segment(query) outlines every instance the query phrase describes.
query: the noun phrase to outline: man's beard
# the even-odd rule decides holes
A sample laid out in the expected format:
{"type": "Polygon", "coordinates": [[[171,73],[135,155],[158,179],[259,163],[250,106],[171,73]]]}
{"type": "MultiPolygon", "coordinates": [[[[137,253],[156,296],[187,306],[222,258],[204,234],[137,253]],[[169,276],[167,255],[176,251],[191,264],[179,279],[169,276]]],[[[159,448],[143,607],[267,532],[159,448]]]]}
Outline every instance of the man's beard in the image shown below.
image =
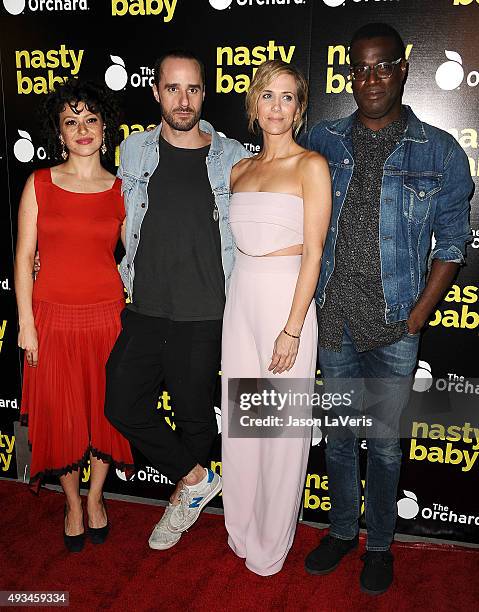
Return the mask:
{"type": "Polygon", "coordinates": [[[198,122],[200,118],[201,112],[196,110],[190,107],[185,108],[176,108],[169,112],[162,110],[162,117],[165,122],[173,129],[179,131],[188,131],[192,129],[198,122]],[[183,119],[178,118],[174,113],[185,111],[191,113],[188,117],[184,117],[183,119]]]}

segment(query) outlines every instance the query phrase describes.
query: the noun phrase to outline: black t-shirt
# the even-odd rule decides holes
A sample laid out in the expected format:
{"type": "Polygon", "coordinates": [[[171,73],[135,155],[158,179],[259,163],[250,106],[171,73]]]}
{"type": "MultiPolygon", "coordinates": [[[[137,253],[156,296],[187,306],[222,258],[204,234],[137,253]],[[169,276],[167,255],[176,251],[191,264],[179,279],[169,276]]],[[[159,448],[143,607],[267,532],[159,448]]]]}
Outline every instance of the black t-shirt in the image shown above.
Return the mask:
{"type": "Polygon", "coordinates": [[[160,136],[160,163],[148,182],[148,209],[141,226],[140,240],[134,262],[135,272],[132,310],[145,315],[163,317],[176,321],[217,320],[222,318],[225,303],[224,278],[221,256],[221,244],[218,221],[214,219],[215,202],[208,177],[206,161],[210,146],[197,149],[185,149],[172,146],[160,136]]]}

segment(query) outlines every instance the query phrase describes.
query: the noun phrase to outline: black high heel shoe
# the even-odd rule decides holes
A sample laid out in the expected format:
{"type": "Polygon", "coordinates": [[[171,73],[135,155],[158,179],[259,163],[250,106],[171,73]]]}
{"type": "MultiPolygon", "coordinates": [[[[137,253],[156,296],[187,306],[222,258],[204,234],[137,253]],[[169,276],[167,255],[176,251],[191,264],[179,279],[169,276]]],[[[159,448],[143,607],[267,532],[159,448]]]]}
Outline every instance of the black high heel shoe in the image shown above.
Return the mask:
{"type": "MultiPolygon", "coordinates": [[[[90,540],[93,544],[103,544],[107,538],[108,534],[109,534],[110,526],[108,522],[108,517],[107,519],[107,524],[104,526],[99,528],[95,528],[88,526],[87,533],[90,540]]],[[[106,513],[106,508],[103,499],[102,502],[105,509],[105,515],[106,513]]]]}
{"type": "MultiPolygon", "coordinates": [[[[64,528],[63,534],[64,542],[66,547],[69,552],[73,553],[80,552],[83,550],[85,542],[85,531],[81,534],[73,536],[67,535],[64,528]]],[[[67,507],[65,503],[64,514],[65,518],[67,514],[67,507]]]]}

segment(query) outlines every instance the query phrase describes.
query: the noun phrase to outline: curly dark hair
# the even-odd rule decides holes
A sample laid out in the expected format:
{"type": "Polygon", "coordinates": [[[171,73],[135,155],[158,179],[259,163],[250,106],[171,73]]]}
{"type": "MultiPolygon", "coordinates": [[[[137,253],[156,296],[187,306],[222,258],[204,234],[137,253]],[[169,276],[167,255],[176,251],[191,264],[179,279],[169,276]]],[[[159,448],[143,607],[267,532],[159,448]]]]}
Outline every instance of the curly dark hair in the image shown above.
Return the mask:
{"type": "Polygon", "coordinates": [[[120,112],[117,97],[105,87],[91,81],[72,78],[61,85],[47,95],[40,110],[43,124],[43,130],[46,140],[46,148],[49,155],[56,159],[61,159],[61,147],[59,139],[59,115],[68,105],[75,114],[80,103],[84,104],[88,111],[100,115],[105,125],[105,142],[107,149],[106,155],[100,157],[112,159],[119,139],[120,112]]]}

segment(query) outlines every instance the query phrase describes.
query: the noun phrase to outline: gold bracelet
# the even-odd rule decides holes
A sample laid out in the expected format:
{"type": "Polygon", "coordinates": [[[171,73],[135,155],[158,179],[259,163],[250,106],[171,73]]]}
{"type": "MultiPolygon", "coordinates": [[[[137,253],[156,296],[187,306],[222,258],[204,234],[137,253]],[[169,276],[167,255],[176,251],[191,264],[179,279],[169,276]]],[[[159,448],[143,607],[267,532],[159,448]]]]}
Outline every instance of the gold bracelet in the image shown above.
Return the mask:
{"type": "Polygon", "coordinates": [[[297,339],[301,338],[300,337],[300,335],[294,335],[290,333],[284,329],[283,328],[283,332],[290,337],[297,339]]]}

